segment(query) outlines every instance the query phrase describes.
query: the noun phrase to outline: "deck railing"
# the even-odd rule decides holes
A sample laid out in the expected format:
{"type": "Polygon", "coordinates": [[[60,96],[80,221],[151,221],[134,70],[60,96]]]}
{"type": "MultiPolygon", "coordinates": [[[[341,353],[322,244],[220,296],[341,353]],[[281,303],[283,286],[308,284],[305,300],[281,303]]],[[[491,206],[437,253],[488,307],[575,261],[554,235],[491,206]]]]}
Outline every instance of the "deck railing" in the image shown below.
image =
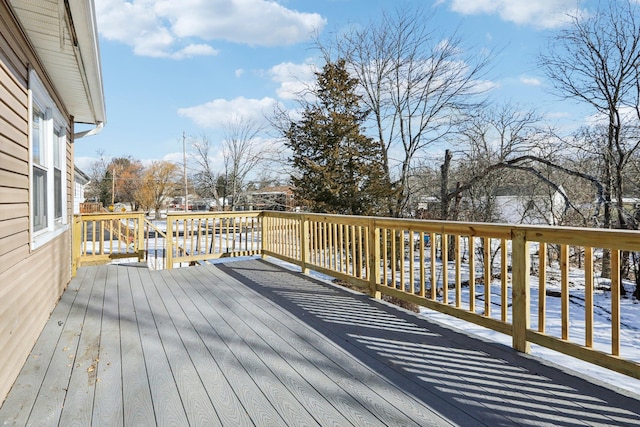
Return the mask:
{"type": "MultiPolygon", "coordinates": [[[[169,213],[167,220],[165,237],[161,246],[166,268],[227,256],[258,255],[271,256],[299,265],[304,272],[315,270],[360,287],[376,297],[386,295],[425,307],[510,335],[513,347],[522,352],[530,352],[531,342],[640,379],[640,366],[636,355],[625,354],[625,340],[635,339],[621,335],[620,274],[621,253],[640,251],[640,232],[629,231],[533,226],[521,226],[275,212],[223,212],[219,213],[169,213]],[[609,312],[611,321],[604,331],[594,329],[594,296],[605,286],[610,294],[607,307],[598,308],[609,312]],[[584,285],[584,307],[577,311],[571,304],[573,281],[584,285]],[[598,278],[605,251],[611,258],[611,281],[598,278]],[[559,310],[549,310],[550,298],[559,298],[559,310]]],[[[148,247],[141,244],[154,234],[144,227],[132,225],[126,228],[140,234],[127,254],[142,254],[150,260],[148,247]]],[[[134,219],[144,224],[144,217],[120,214],[107,214],[107,219],[117,215],[120,222],[130,224],[134,219]]],[[[83,224],[82,230],[98,218],[84,214],[77,222],[83,224]]],[[[91,258],[85,251],[79,250],[78,265],[91,258]]],[[[90,246],[100,248],[94,241],[83,239],[90,246]]]]}
{"type": "Polygon", "coordinates": [[[167,239],[169,248],[167,252],[167,264],[168,268],[185,263],[190,264],[197,262],[225,257],[251,256],[260,254],[261,229],[262,215],[258,212],[227,212],[213,213],[207,212],[205,213],[171,213],[167,215],[166,234],[172,238],[167,239]]]}
{"type": "Polygon", "coordinates": [[[127,212],[123,213],[105,213],[74,216],[73,273],[83,264],[111,262],[115,260],[136,258],[140,262],[145,261],[151,269],[162,269],[191,264],[200,261],[226,257],[250,256],[260,254],[261,213],[257,212],[187,213],[169,213],[166,218],[159,221],[149,221],[142,212],[127,212]]]}
{"type": "Polygon", "coordinates": [[[74,275],[78,267],[90,263],[102,263],[117,259],[136,258],[140,261],[144,259],[145,255],[144,213],[97,213],[74,216],[73,227],[73,251],[72,258],[74,275]]]}

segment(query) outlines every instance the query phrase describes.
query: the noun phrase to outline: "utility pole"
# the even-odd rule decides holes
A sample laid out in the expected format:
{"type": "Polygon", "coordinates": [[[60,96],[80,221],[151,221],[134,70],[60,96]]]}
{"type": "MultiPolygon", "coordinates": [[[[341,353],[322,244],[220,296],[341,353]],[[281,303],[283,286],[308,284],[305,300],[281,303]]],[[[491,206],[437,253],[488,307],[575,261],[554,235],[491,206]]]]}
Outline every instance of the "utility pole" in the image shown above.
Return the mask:
{"type": "Polygon", "coordinates": [[[184,207],[184,211],[187,212],[188,210],[188,188],[187,177],[186,154],[186,136],[184,130],[183,133],[182,139],[183,145],[183,166],[184,188],[185,194],[184,207]]]}
{"type": "Polygon", "coordinates": [[[113,211],[115,211],[115,207],[114,203],[115,199],[115,188],[116,172],[116,168],[114,163],[112,170],[112,198],[111,205],[113,209],[113,211]]]}

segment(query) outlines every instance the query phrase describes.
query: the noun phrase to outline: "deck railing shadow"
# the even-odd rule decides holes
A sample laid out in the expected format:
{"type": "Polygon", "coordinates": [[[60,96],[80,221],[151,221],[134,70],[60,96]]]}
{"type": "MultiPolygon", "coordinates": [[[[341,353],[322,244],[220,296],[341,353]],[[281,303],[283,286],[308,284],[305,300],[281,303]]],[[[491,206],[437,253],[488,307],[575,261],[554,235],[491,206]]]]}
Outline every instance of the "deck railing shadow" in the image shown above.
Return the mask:
{"type": "MultiPolygon", "coordinates": [[[[235,262],[221,265],[220,269],[292,314],[390,382],[458,423],[466,424],[473,420],[499,425],[514,423],[554,425],[575,425],[577,418],[582,422],[626,426],[637,422],[640,410],[633,412],[619,407],[620,394],[596,386],[590,382],[542,363],[503,346],[477,339],[417,316],[399,308],[280,267],[267,262],[246,264],[235,262]]],[[[634,399],[628,398],[624,408],[634,407],[634,399]]],[[[345,375],[354,375],[345,367],[345,375]]]]}

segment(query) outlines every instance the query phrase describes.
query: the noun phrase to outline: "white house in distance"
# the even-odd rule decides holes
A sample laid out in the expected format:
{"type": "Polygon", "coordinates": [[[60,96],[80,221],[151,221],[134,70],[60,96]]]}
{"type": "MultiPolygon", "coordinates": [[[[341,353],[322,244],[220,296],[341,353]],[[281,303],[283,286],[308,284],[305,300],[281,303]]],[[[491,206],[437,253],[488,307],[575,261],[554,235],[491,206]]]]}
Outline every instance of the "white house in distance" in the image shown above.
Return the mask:
{"type": "MultiPolygon", "coordinates": [[[[474,209],[486,209],[486,203],[491,203],[492,222],[498,223],[535,225],[540,224],[551,225],[559,223],[565,210],[566,203],[562,191],[564,191],[562,187],[557,190],[544,185],[536,186],[504,186],[496,188],[490,197],[481,197],[477,200],[472,200],[468,197],[462,197],[460,204],[462,211],[470,211],[474,209]]],[[[416,217],[426,219],[438,219],[440,214],[440,198],[433,196],[419,198],[416,217]]]]}
{"type": "Polygon", "coordinates": [[[74,141],[102,129],[106,117],[95,13],[93,0],[0,0],[0,350],[0,402],[4,401],[7,394],[62,293],[71,280],[72,215],[74,203],[74,141]],[[75,126],[79,123],[88,125],[89,130],[77,133],[75,126]]]}
{"type": "Polygon", "coordinates": [[[73,209],[73,214],[75,215],[80,214],[80,205],[85,202],[85,197],[84,195],[85,189],[90,182],[90,177],[81,170],[76,166],[74,168],[74,186],[73,209]]]}
{"type": "Polygon", "coordinates": [[[498,218],[497,222],[513,224],[528,224],[532,225],[541,224],[548,224],[549,225],[558,224],[565,209],[565,199],[562,193],[563,189],[560,186],[560,191],[552,189],[544,185],[540,185],[535,187],[505,187],[499,188],[496,192],[494,201],[498,218]]]}

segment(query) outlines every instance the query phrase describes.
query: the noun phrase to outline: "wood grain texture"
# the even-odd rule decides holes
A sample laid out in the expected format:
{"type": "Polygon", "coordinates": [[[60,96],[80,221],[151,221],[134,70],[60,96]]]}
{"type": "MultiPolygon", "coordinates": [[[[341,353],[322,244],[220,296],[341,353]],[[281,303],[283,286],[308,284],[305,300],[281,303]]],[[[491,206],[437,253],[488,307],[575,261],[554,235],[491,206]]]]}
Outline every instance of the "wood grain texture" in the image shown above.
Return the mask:
{"type": "MultiPolygon", "coordinates": [[[[290,301],[282,306],[283,300],[278,300],[275,306],[264,299],[265,294],[251,296],[252,303],[245,306],[262,306],[264,311],[272,315],[283,309],[278,315],[284,327],[276,328],[285,340],[290,343],[309,360],[300,365],[310,370],[314,364],[324,372],[324,380],[314,385],[317,389],[327,391],[323,394],[326,399],[338,397],[336,405],[344,415],[351,415],[350,422],[356,425],[381,423],[385,425],[449,425],[446,421],[400,390],[378,373],[389,370],[383,363],[359,358],[365,354],[354,355],[344,349],[343,345],[353,348],[343,337],[334,341],[343,325],[357,325],[368,324],[375,328],[384,324],[384,319],[395,321],[392,317],[360,301],[352,300],[340,291],[300,277],[279,274],[280,270],[272,267],[256,270],[249,268],[241,268],[246,279],[255,280],[260,275],[262,287],[273,289],[290,301]],[[301,305],[311,317],[303,319],[301,323],[296,322],[301,305]],[[344,306],[347,302],[352,304],[348,307],[344,306]],[[322,318],[330,323],[325,323],[322,318]]],[[[433,396],[433,400],[446,405],[442,400],[433,396]]],[[[287,360],[301,359],[297,356],[287,360]]]]}
{"type": "MultiPolygon", "coordinates": [[[[240,321],[260,335],[263,345],[269,347],[269,366],[277,372],[282,372],[283,379],[307,407],[314,408],[313,412],[322,425],[344,425],[348,424],[363,425],[376,422],[377,418],[373,417],[370,411],[360,401],[362,394],[351,395],[342,384],[352,382],[356,373],[345,372],[333,355],[322,354],[313,344],[313,338],[309,339],[306,335],[304,325],[294,321],[289,315],[260,296],[242,286],[235,286],[227,281],[226,287],[216,286],[216,295],[224,294],[224,298],[235,302],[243,308],[237,314],[240,319],[252,319],[250,323],[240,321]],[[291,375],[290,369],[296,373],[291,375]]],[[[216,282],[221,282],[219,271],[202,269],[200,276],[208,277],[213,273],[217,278],[216,282]]]]}
{"type": "MultiPolygon", "coordinates": [[[[603,423],[611,422],[622,425],[620,420],[612,421],[616,412],[601,401],[597,403],[582,392],[585,383],[570,391],[555,375],[548,372],[541,376],[541,371],[531,366],[525,367],[506,352],[500,357],[488,356],[496,350],[478,344],[470,346],[444,330],[425,324],[412,315],[403,316],[399,313],[383,321],[386,310],[380,304],[378,314],[366,303],[362,305],[352,300],[345,304],[338,298],[325,298],[314,281],[299,277],[287,279],[292,274],[275,269],[271,275],[271,267],[258,268],[254,265],[235,263],[223,267],[225,272],[237,272],[234,276],[246,283],[253,283],[252,289],[259,290],[263,299],[277,301],[277,305],[313,328],[296,328],[296,330],[317,331],[323,343],[317,347],[324,353],[332,347],[329,343],[333,343],[350,357],[342,359],[336,354],[331,357],[358,379],[364,378],[366,384],[406,415],[421,407],[403,393],[417,397],[439,413],[448,415],[450,420],[465,425],[479,425],[516,424],[568,422],[571,417],[603,423]],[[401,385],[402,391],[395,402],[388,388],[401,385]],[[381,375],[388,383],[376,388],[376,375],[381,375]],[[589,400],[599,408],[596,414],[587,408],[589,400]],[[359,363],[364,363],[367,373],[359,373],[359,363]],[[456,406],[456,411],[446,410],[447,405],[456,406]],[[558,401],[553,401],[554,396],[566,396],[558,401]],[[579,397],[573,393],[576,389],[581,390],[579,397]],[[572,416],[565,416],[566,411],[571,412],[572,416]]],[[[433,422],[433,416],[416,417],[420,423],[433,422]]],[[[629,415],[626,408],[627,423],[638,415],[629,415]]],[[[372,401],[366,408],[376,408],[372,401]]],[[[362,390],[354,385],[354,393],[362,390]]],[[[599,401],[604,395],[596,393],[599,401]]],[[[396,419],[392,424],[403,424],[396,419]]],[[[385,405],[382,414],[389,410],[385,405]]]]}
{"type": "Polygon", "coordinates": [[[193,284],[185,280],[181,280],[180,284],[185,294],[197,309],[190,318],[193,326],[200,336],[204,336],[204,342],[218,364],[226,379],[233,388],[235,394],[252,421],[257,425],[283,425],[284,421],[268,398],[261,390],[252,376],[252,367],[247,368],[242,362],[242,355],[234,351],[234,343],[241,338],[233,334],[225,334],[220,327],[220,316],[215,306],[211,305],[202,295],[193,284]]]}
{"type": "Polygon", "coordinates": [[[162,342],[147,299],[139,273],[139,269],[131,267],[128,271],[137,322],[151,394],[156,421],[158,425],[188,425],[183,403],[178,392],[174,377],[168,361],[166,351],[162,342]]]}
{"type": "Polygon", "coordinates": [[[35,344],[16,381],[13,386],[14,392],[10,393],[0,409],[0,420],[4,420],[7,424],[25,425],[53,357],[57,344],[74,302],[78,294],[78,288],[88,270],[84,269],[78,275],[77,280],[72,283],[61,298],[46,325],[35,344]]]}
{"type": "MultiPolygon", "coordinates": [[[[275,337],[271,329],[271,324],[263,322],[251,308],[255,306],[252,301],[242,298],[220,279],[215,288],[206,285],[213,282],[208,270],[193,269],[184,272],[190,282],[200,283],[209,301],[220,307],[220,316],[224,319],[230,334],[236,334],[243,338],[245,345],[249,344],[253,351],[243,351],[247,364],[260,367],[263,363],[271,375],[262,374],[264,383],[262,385],[275,394],[274,398],[276,402],[283,402],[276,408],[287,423],[295,425],[318,423],[322,425],[345,425],[349,422],[330,405],[327,405],[326,399],[309,383],[304,375],[290,361],[281,351],[281,347],[286,344],[281,337],[275,337]],[[315,409],[312,414],[308,412],[311,408],[315,409]]],[[[252,299],[260,299],[259,295],[254,294],[252,299]]]]}
{"type": "Polygon", "coordinates": [[[219,421],[209,396],[195,367],[200,360],[193,360],[187,347],[191,345],[190,341],[184,341],[166,306],[173,306],[173,299],[170,294],[164,293],[162,298],[153,282],[147,269],[138,269],[142,280],[145,284],[144,289],[150,308],[157,329],[173,376],[173,380],[177,389],[189,425],[221,425],[219,421]]]}
{"type": "Polygon", "coordinates": [[[57,426],[60,418],[76,358],[78,349],[80,333],[82,329],[95,278],[96,270],[91,270],[79,288],[78,293],[56,346],[51,362],[30,416],[29,422],[41,426],[57,426]]]}
{"type": "Polygon", "coordinates": [[[71,375],[59,423],[60,425],[81,427],[91,424],[94,401],[95,386],[99,356],[99,347],[101,332],[101,324],[104,299],[104,287],[107,273],[106,268],[92,270],[95,274],[91,293],[87,306],[92,308],[86,310],[82,325],[82,330],[73,364],[71,375]]]}
{"type": "Polygon", "coordinates": [[[94,404],[92,418],[92,424],[96,426],[101,425],[118,427],[124,424],[123,403],[123,390],[121,340],[120,326],[117,320],[120,316],[119,297],[118,268],[115,264],[108,266],[100,266],[95,268],[106,270],[106,277],[104,283],[104,299],[101,312],[100,339],[98,359],[96,370],[94,404]]]}
{"type": "Polygon", "coordinates": [[[183,343],[185,343],[189,358],[210,403],[203,403],[208,412],[210,404],[216,412],[215,416],[211,415],[207,422],[211,425],[247,425],[251,424],[250,418],[232,389],[215,357],[215,347],[210,351],[205,340],[212,334],[200,334],[193,324],[191,319],[196,319],[201,315],[197,308],[182,290],[180,284],[173,275],[159,274],[152,274],[153,279],[159,294],[163,300],[183,343]]]}
{"type": "Polygon", "coordinates": [[[121,353],[122,375],[123,382],[122,387],[124,425],[128,426],[152,424],[155,419],[150,387],[138,325],[138,320],[134,306],[128,269],[117,269],[118,283],[119,317],[114,320],[119,321],[121,353]]]}

